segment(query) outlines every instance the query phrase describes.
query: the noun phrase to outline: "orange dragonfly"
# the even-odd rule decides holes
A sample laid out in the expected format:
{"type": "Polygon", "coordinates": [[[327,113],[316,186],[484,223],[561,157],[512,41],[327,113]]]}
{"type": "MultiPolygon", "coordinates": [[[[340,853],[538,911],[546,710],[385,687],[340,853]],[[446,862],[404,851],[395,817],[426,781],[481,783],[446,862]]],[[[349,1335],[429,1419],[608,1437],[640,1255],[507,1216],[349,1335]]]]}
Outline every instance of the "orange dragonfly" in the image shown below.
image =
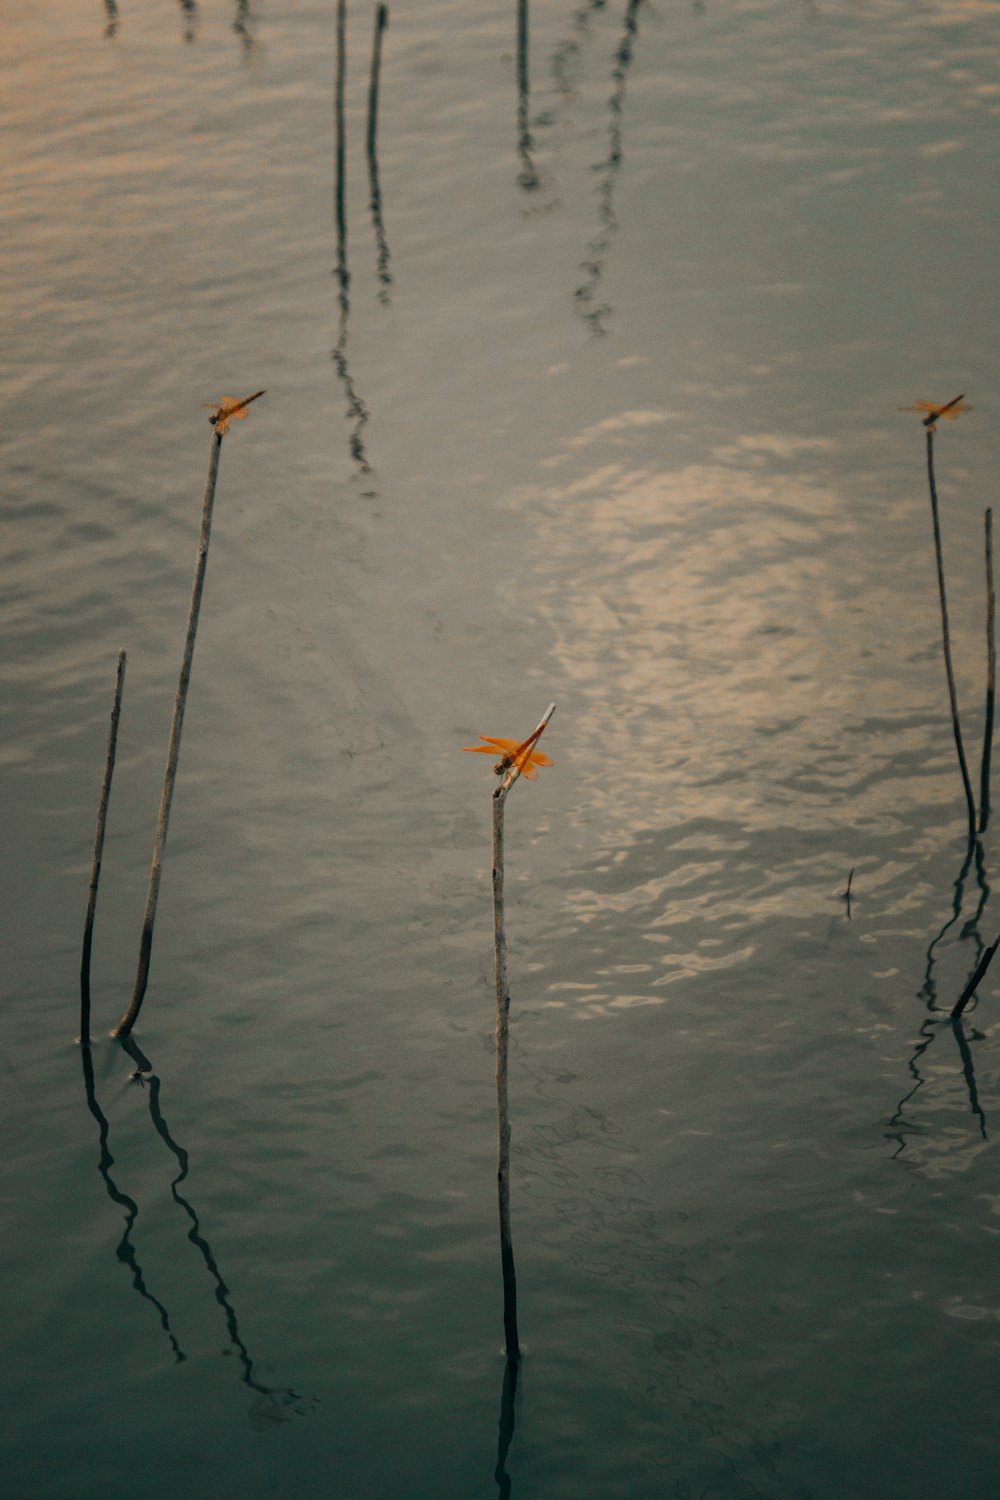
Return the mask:
{"type": "Polygon", "coordinates": [[[923,421],[923,425],[928,428],[933,426],[940,417],[950,421],[955,420],[963,412],[972,411],[972,407],[964,404],[964,393],[943,405],[925,401],[918,401],[912,406],[899,408],[900,411],[908,412],[927,413],[923,421]]]}
{"type": "Polygon", "coordinates": [[[245,419],[248,405],[266,393],[261,390],[241,400],[230,396],[223,396],[218,403],[202,403],[203,408],[211,409],[213,414],[208,419],[220,436],[225,434],[231,421],[245,419]]]}
{"type": "Polygon", "coordinates": [[[502,752],[500,759],[493,768],[498,777],[515,768],[528,780],[535,780],[538,776],[538,768],[550,767],[553,763],[549,757],[534,747],[547,724],[547,719],[523,742],[503,737],[479,736],[485,743],[481,745],[461,747],[466,751],[487,754],[496,754],[497,750],[502,752]]]}

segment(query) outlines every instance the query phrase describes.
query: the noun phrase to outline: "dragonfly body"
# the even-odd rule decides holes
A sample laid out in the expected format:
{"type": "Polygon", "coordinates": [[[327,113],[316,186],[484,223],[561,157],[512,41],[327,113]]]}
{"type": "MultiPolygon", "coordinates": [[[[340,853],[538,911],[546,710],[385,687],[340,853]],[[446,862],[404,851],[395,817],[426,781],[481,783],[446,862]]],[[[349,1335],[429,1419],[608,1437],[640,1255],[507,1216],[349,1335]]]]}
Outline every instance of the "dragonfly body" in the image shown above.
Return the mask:
{"type": "Polygon", "coordinates": [[[906,412],[928,413],[923,420],[923,425],[928,428],[932,427],[941,417],[949,421],[957,419],[960,414],[973,410],[970,406],[964,405],[964,393],[944,404],[938,404],[927,401],[917,401],[914,405],[899,409],[906,412]]]}
{"type": "Polygon", "coordinates": [[[245,420],[249,404],[265,394],[265,390],[260,390],[241,400],[230,396],[224,396],[216,403],[202,403],[203,407],[213,411],[208,420],[215,428],[218,435],[224,435],[231,420],[245,420]]]}
{"type": "Polygon", "coordinates": [[[534,747],[544,728],[544,723],[522,742],[503,737],[479,736],[485,743],[481,745],[462,747],[465,751],[494,755],[498,750],[502,752],[501,757],[494,767],[495,774],[502,775],[512,768],[518,770],[526,779],[535,780],[538,776],[538,769],[552,766],[552,759],[534,747]]]}

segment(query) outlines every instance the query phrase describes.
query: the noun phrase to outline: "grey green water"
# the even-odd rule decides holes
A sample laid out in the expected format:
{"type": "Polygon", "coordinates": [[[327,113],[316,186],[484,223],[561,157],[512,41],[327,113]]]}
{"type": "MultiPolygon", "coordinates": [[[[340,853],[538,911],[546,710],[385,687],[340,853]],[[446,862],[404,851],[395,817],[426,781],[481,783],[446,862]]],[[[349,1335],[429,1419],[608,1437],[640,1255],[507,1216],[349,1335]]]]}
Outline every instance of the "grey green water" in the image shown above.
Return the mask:
{"type": "Polygon", "coordinates": [[[921,426],[897,407],[965,394],[975,410],[938,432],[937,458],[959,695],[977,768],[984,696],[982,509],[996,498],[998,5],[991,0],[535,1],[519,48],[516,4],[397,0],[384,41],[374,181],[365,144],[373,6],[348,8],[338,233],[335,3],[3,0],[0,58],[3,725],[3,1494],[22,1500],[276,1497],[399,1500],[969,1499],[993,1494],[1000,1453],[994,1393],[1000,1364],[1000,976],[988,975],[958,1035],[945,1015],[998,927],[996,828],[971,867],[945,695],[921,426]],[[526,735],[552,698],[551,770],[511,793],[507,821],[512,1024],[513,1220],[525,1356],[511,1412],[505,1410],[494,1155],[488,761],[459,753],[477,734],[526,735]],[[129,998],[210,438],[200,403],[265,386],[268,394],[227,437],[148,991],[136,1038],[148,1076],[106,1036],[129,998]],[[74,1042],[87,877],[117,654],[130,656],[95,940],[93,1069],[74,1042]]]}

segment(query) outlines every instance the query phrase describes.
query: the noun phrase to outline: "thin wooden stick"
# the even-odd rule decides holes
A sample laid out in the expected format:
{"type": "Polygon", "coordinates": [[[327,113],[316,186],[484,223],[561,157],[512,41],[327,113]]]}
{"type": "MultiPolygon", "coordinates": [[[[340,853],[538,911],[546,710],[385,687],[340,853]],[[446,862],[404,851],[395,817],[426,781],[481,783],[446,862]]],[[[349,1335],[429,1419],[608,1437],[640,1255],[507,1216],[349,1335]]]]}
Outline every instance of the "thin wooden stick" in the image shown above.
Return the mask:
{"type": "MultiPolygon", "coordinates": [[[[507,794],[521,774],[521,766],[511,765],[493,794],[492,839],[492,876],[494,923],[495,975],[497,1007],[496,1024],[496,1084],[498,1140],[497,1174],[506,1356],[509,1362],[520,1359],[516,1303],[516,1277],[510,1223],[510,1126],[508,1084],[508,1061],[510,994],[508,985],[504,904],[504,810],[507,794]]],[[[556,708],[551,703],[533,735],[536,743],[556,708]]]]}
{"type": "Polygon", "coordinates": [[[81,1001],[80,1042],[86,1046],[90,1040],[90,1013],[91,1009],[90,970],[93,932],[105,834],[107,813],[116,753],[117,737],[121,710],[126,662],[126,652],[123,648],[119,653],[104,773],[100,795],[81,960],[81,1001]]]}
{"type": "Polygon", "coordinates": [[[990,777],[995,708],[996,672],[995,611],[996,602],[994,580],[992,537],[992,508],[987,508],[984,515],[986,587],[987,676],[984,733],[980,780],[979,832],[984,833],[987,827],[990,813],[990,777]]]}
{"type": "Polygon", "coordinates": [[[971,978],[951,1011],[951,1019],[954,1021],[960,1018],[966,1006],[989,967],[1000,943],[1000,936],[984,952],[971,978]]]}
{"type": "Polygon", "coordinates": [[[957,695],[951,657],[950,634],[945,585],[939,514],[934,469],[934,425],[929,425],[926,434],[927,461],[942,627],[943,649],[950,703],[953,733],[967,805],[970,840],[975,838],[977,826],[976,811],[960,723],[957,695]]]}
{"type": "Polygon", "coordinates": [[[182,728],[206,568],[216,484],[223,434],[217,427],[213,434],[208,473],[202,508],[201,525],[185,642],[177,691],[174,702],[164,777],[154,844],[141,937],[137,976],[130,1004],[112,1034],[120,1039],[128,1036],[138,1016],[147,987],[154,926],[171,803],[176,779],[182,728]]]}

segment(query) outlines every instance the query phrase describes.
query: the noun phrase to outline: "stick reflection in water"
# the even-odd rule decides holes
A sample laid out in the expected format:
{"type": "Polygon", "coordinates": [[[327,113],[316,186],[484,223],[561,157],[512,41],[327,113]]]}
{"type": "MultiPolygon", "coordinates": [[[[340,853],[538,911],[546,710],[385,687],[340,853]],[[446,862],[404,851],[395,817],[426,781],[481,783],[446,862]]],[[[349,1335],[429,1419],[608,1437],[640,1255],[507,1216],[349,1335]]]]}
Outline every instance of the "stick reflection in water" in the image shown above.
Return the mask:
{"type": "MultiPolygon", "coordinates": [[[[190,1222],[187,1238],[196,1247],[213,1285],[215,1299],[223,1310],[229,1342],[239,1359],[242,1383],[256,1394],[250,1410],[251,1424],[260,1429],[288,1420],[293,1414],[304,1415],[312,1404],[289,1387],[272,1387],[262,1382],[255,1373],[256,1365],[242,1336],[229,1291],[191,1201],[179,1190],[189,1173],[189,1153],[172,1137],[160,1105],[160,1081],[132,1036],[123,1039],[120,1046],[136,1066],[129,1080],[146,1088],[149,1113],[155,1130],[176,1160],[179,1170],[170,1185],[172,1198],[190,1222]]],[[[82,1056],[87,1107],[98,1124],[100,1152],[98,1168],[110,1199],[125,1211],[125,1230],[116,1249],[117,1259],[131,1268],[133,1288],[155,1309],[177,1363],[187,1359],[172,1330],[170,1317],[164,1304],[148,1290],[132,1242],[132,1232],[139,1215],[138,1203],[119,1188],[110,1173],[115,1161],[109,1149],[109,1123],[97,1100],[91,1048],[84,1044],[82,1056]]]]}
{"type": "Polygon", "coordinates": [[[515,1428],[515,1402],[519,1365],[517,1359],[507,1358],[505,1362],[498,1433],[497,1461],[494,1472],[494,1477],[501,1500],[509,1500],[512,1490],[511,1481],[506,1469],[506,1463],[515,1428]]]}
{"type": "MultiPolygon", "coordinates": [[[[887,1129],[887,1138],[898,1143],[893,1158],[903,1157],[910,1144],[910,1137],[926,1132],[904,1113],[927,1082],[921,1063],[946,1021],[950,1023],[958,1046],[960,1062],[972,1113],[977,1117],[981,1138],[987,1139],[986,1117],[978,1096],[972,1055],[963,1025],[958,1003],[951,1007],[939,1006],[937,1002],[937,950],[961,918],[967,879],[973,867],[979,894],[975,910],[959,933],[960,939],[972,938],[975,944],[975,960],[963,995],[966,1002],[975,988],[976,975],[991,950],[986,948],[979,931],[979,923],[990,894],[982,842],[975,838],[969,840],[962,866],[955,881],[951,914],[932,939],[927,950],[923,985],[919,993],[928,1013],[919,1028],[919,1038],[907,1065],[914,1084],[898,1102],[887,1129]]],[[[982,1040],[982,1034],[973,1030],[972,1041],[982,1040]]]]}
{"type": "Polygon", "coordinates": [[[148,1290],[131,1238],[139,1212],[137,1202],[119,1188],[110,1173],[115,1160],[109,1149],[109,1123],[97,1100],[92,1055],[89,1043],[83,1041],[81,1050],[87,1106],[99,1127],[99,1152],[98,1169],[110,1200],[124,1210],[125,1228],[116,1249],[116,1258],[131,1269],[133,1289],[156,1310],[160,1324],[169,1341],[176,1363],[186,1358],[172,1330],[169,1315],[163,1303],[148,1290]]]}
{"type": "Polygon", "coordinates": [[[529,27],[528,0],[517,0],[517,153],[521,162],[521,169],[518,176],[518,184],[527,191],[537,189],[540,181],[532,154],[535,145],[530,131],[529,46],[529,27]]]}
{"type": "Polygon", "coordinates": [[[346,208],[346,133],[345,112],[347,0],[338,0],[336,16],[336,66],[334,96],[335,158],[335,180],[334,211],[337,246],[335,275],[337,280],[338,336],[331,355],[338,378],[343,386],[347,402],[346,415],[352,426],[349,438],[349,451],[360,475],[367,476],[372,472],[362,435],[370,414],[353,381],[347,359],[350,275],[348,265],[348,238],[346,208]]]}
{"type": "Polygon", "coordinates": [[[202,1233],[199,1218],[190,1200],[179,1191],[189,1172],[189,1154],[172,1136],[160,1106],[160,1079],[152,1072],[152,1065],[131,1036],[122,1041],[122,1048],[137,1066],[131,1078],[147,1087],[149,1114],[155,1130],[177,1162],[179,1170],[170,1185],[173,1200],[191,1222],[187,1237],[198,1251],[213,1285],[215,1298],[223,1311],[229,1341],[240,1362],[242,1382],[258,1395],[250,1410],[251,1423],[256,1427],[267,1427],[289,1419],[292,1414],[304,1415],[307,1409],[302,1398],[291,1388],[269,1387],[255,1377],[255,1363],[241,1335],[237,1316],[230,1294],[208,1242],[202,1233]]]}
{"type": "Polygon", "coordinates": [[[366,148],[369,174],[370,208],[376,246],[376,273],[380,284],[378,296],[383,305],[389,304],[389,287],[393,284],[389,268],[390,256],[384,225],[377,152],[378,113],[383,35],[389,24],[388,7],[384,4],[376,5],[369,88],[366,148]]]}
{"type": "Polygon", "coordinates": [[[611,76],[614,86],[608,105],[610,119],[608,149],[605,159],[599,164],[598,209],[600,226],[598,233],[587,245],[587,258],[580,264],[587,277],[575,292],[576,306],[594,334],[606,334],[606,321],[613,310],[609,304],[595,301],[603,280],[608,252],[619,226],[614,207],[614,190],[624,159],[624,111],[628,77],[638,33],[638,13],[643,0],[628,0],[624,21],[624,31],[615,54],[615,61],[611,76]]]}

